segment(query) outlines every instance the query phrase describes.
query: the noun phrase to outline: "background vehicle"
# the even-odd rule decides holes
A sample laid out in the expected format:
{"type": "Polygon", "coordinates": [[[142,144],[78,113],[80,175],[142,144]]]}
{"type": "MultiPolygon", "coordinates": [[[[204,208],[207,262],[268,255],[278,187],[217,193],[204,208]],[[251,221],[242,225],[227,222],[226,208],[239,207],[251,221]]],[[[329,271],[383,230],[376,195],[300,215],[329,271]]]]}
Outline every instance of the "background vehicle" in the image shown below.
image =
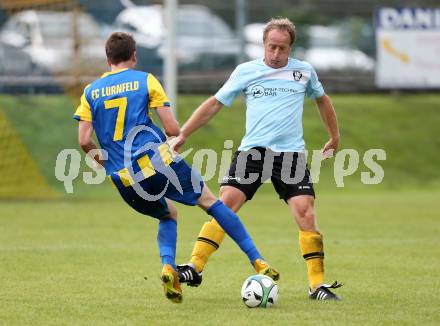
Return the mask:
{"type": "MultiPolygon", "coordinates": [[[[177,12],[176,31],[177,29],[176,50],[177,58],[180,69],[190,69],[217,70],[232,67],[239,52],[239,43],[230,27],[219,17],[206,7],[197,5],[181,5],[177,12]]],[[[165,52],[164,41],[167,34],[164,18],[164,9],[162,5],[153,5],[151,6],[140,6],[127,8],[118,15],[115,21],[114,28],[130,31],[135,37],[138,44],[148,48],[157,48],[159,54],[163,59],[165,52]]]]}
{"type": "Polygon", "coordinates": [[[47,69],[33,62],[33,61],[29,54],[23,51],[22,49],[0,42],[0,93],[39,93],[43,92],[50,93],[58,93],[62,91],[61,87],[58,82],[47,69]]]}
{"type": "Polygon", "coordinates": [[[32,74],[38,67],[32,62],[32,58],[27,53],[20,49],[4,43],[0,41],[0,75],[5,76],[9,75],[18,76],[29,74],[32,74]]]}
{"type": "Polygon", "coordinates": [[[105,40],[100,33],[99,27],[89,14],[81,12],[76,13],[72,12],[44,11],[26,10],[11,16],[5,24],[0,32],[0,39],[5,43],[21,49],[29,55],[34,63],[46,68],[55,73],[63,73],[73,69],[81,69],[81,71],[94,68],[105,67],[105,53],[104,48],[105,40]]]}
{"type": "MultiPolygon", "coordinates": [[[[313,25],[308,27],[307,34],[308,47],[306,49],[298,45],[294,45],[294,56],[308,62],[316,69],[321,71],[338,70],[354,70],[371,71],[374,69],[375,61],[363,52],[353,46],[349,41],[344,39],[343,32],[339,26],[327,26],[313,25]]],[[[244,33],[247,41],[246,50],[246,54],[253,59],[263,57],[264,53],[261,37],[265,24],[259,23],[254,23],[246,26],[244,33]]]]}
{"type": "Polygon", "coordinates": [[[375,61],[363,52],[353,46],[344,36],[342,29],[338,26],[327,26],[313,25],[308,28],[308,35],[309,47],[304,53],[304,60],[308,61],[315,69],[323,71],[326,70],[355,70],[372,71],[375,65],[375,61]]]}

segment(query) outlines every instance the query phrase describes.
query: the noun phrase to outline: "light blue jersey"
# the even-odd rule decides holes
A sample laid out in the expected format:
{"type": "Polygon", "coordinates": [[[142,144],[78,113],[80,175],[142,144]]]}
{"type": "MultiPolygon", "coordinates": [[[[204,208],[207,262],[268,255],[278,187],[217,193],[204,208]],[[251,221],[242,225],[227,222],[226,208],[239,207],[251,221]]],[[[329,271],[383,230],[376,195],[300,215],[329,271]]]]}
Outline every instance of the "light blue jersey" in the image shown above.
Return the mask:
{"type": "Polygon", "coordinates": [[[300,152],[305,150],[305,143],[303,138],[302,117],[304,98],[306,96],[311,99],[315,99],[324,95],[324,90],[313,67],[309,63],[290,58],[287,65],[283,68],[275,69],[268,66],[260,59],[244,63],[238,66],[231,75],[229,79],[215,95],[216,99],[227,106],[231,106],[232,102],[242,91],[245,95],[247,108],[246,115],[246,133],[239,148],[240,151],[248,150],[254,147],[265,147],[277,152],[300,152]]]}

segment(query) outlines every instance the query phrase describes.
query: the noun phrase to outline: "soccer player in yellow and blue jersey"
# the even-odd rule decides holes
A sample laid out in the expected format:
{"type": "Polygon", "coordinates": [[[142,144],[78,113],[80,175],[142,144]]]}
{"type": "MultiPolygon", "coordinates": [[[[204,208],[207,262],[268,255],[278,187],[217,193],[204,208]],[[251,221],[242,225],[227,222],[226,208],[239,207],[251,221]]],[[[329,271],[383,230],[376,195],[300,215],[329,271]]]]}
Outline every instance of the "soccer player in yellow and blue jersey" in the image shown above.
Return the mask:
{"type": "Polygon", "coordinates": [[[179,126],[173,115],[168,99],[161,85],[152,74],[134,70],[136,63],[136,52],[135,41],[129,34],[117,32],[111,35],[106,43],[106,56],[111,70],[84,88],[81,102],[73,117],[79,121],[79,143],[82,149],[91,156],[102,166],[126,203],[138,212],[158,219],[159,223],[157,240],[163,267],[161,277],[166,297],[176,303],[182,302],[182,294],[175,262],[177,231],[177,212],[172,200],[188,205],[198,205],[214,218],[247,255],[252,265],[259,267],[258,272],[277,278],[278,273],[265,262],[236,214],[215,197],[203,182],[198,174],[189,167],[181,157],[175,155],[166,142],[166,136],[177,136],[180,132],[179,126]],[[150,115],[152,109],[156,110],[165,132],[153,123],[150,115]],[[99,153],[97,146],[91,138],[94,131],[103,151],[99,153]]]}

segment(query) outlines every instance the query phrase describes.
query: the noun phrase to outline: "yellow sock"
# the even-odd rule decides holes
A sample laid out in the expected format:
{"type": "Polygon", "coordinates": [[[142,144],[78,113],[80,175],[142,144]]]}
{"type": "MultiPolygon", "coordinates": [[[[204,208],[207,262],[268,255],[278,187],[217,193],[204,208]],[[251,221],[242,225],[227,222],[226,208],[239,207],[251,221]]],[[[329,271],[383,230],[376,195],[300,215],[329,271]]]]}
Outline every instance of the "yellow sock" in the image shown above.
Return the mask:
{"type": "Polygon", "coordinates": [[[301,253],[303,257],[306,261],[307,271],[309,283],[310,288],[314,290],[319,285],[324,283],[324,258],[323,243],[323,239],[322,235],[318,232],[299,231],[299,242],[301,253]]]}
{"type": "Polygon", "coordinates": [[[206,222],[201,229],[196,242],[193,248],[191,262],[194,265],[197,272],[201,272],[206,264],[209,258],[214,251],[218,249],[224,238],[225,234],[224,231],[214,218],[210,222],[206,222]]]}

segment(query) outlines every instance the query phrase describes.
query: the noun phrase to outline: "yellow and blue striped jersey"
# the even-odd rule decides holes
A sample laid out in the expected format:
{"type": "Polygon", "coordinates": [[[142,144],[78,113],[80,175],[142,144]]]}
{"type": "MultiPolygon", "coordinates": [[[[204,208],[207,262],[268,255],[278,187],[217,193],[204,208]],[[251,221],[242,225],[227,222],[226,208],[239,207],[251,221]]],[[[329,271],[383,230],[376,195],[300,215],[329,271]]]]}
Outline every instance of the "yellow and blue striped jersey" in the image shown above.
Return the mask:
{"type": "Polygon", "coordinates": [[[129,69],[124,69],[106,73],[98,79],[85,87],[80,104],[75,112],[74,119],[92,122],[98,140],[102,149],[107,150],[108,158],[104,164],[108,175],[123,169],[129,164],[133,164],[146,153],[139,151],[148,143],[162,143],[167,139],[159,127],[155,125],[151,119],[150,110],[159,107],[170,106],[169,101],[161,85],[153,75],[145,72],[129,69]],[[126,153],[124,163],[124,146],[131,130],[141,130],[135,133],[135,137],[131,140],[130,153],[126,153]],[[135,128],[137,127],[148,127],[146,128],[135,128]]]}

